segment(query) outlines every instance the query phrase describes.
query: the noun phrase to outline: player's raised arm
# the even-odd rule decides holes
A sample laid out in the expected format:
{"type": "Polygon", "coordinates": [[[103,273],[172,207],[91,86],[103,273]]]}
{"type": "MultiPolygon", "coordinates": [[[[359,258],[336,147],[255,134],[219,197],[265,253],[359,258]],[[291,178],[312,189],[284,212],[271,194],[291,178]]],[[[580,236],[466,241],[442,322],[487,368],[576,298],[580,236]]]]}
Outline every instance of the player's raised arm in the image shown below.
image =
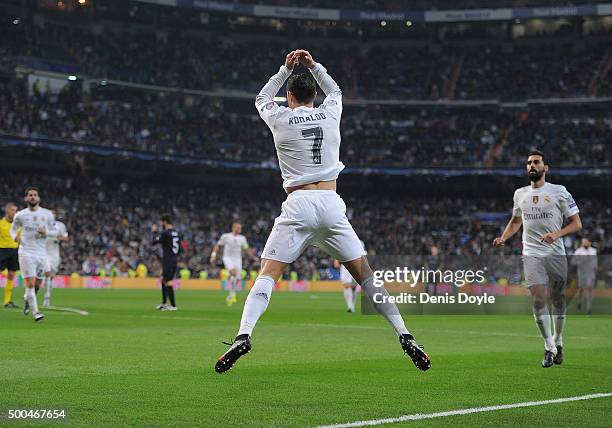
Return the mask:
{"type": "Polygon", "coordinates": [[[298,58],[295,51],[291,51],[286,57],[285,64],[281,66],[278,72],[269,79],[269,80],[260,91],[255,100],[255,105],[262,119],[270,126],[273,124],[273,117],[281,108],[274,102],[274,98],[282,86],[292,73],[293,69],[298,63],[298,58]]]}
{"type": "Polygon", "coordinates": [[[336,82],[327,72],[326,68],[321,64],[316,62],[308,51],[303,50],[299,50],[295,52],[298,55],[300,64],[306,66],[310,71],[315,80],[326,96],[322,106],[329,109],[333,109],[340,113],[342,109],[342,92],[339,86],[336,82]]]}

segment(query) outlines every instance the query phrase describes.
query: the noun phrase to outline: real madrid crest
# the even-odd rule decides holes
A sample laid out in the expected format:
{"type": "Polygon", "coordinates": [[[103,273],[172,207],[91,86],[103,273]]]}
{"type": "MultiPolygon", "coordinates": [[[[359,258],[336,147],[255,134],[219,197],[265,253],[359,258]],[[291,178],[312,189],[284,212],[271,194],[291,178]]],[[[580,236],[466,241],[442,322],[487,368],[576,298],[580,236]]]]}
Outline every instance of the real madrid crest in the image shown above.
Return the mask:
{"type": "Polygon", "coordinates": [[[550,200],[550,196],[546,195],[544,197],[544,202],[546,203],[550,203],[551,199],[550,200]]]}

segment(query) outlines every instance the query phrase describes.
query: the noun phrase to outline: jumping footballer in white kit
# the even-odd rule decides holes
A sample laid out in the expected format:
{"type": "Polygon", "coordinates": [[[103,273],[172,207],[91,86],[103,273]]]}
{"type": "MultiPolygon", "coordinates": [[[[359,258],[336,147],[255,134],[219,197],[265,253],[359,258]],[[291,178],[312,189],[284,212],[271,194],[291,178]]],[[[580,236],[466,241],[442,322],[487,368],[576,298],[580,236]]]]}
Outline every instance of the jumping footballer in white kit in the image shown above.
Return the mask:
{"type": "Polygon", "coordinates": [[[230,306],[237,302],[236,291],[241,280],[242,268],[242,252],[248,249],[248,244],[245,236],[241,234],[242,227],[239,222],[232,223],[232,232],[222,234],[216,245],[215,245],[211,254],[211,264],[215,264],[218,251],[223,246],[223,254],[222,259],[225,269],[229,271],[228,286],[229,292],[225,302],[230,306]]]}
{"type": "Polygon", "coordinates": [[[318,247],[343,264],[372,301],[374,306],[390,323],[398,337],[404,353],[408,354],[419,369],[424,371],[430,368],[430,358],[417,344],[407,329],[397,307],[384,299],[389,296],[384,287],[374,287],[373,272],[368,263],[361,242],[347,219],[345,203],[336,192],[336,179],[345,166],[339,161],[340,136],[340,121],[342,113],[342,91],[323,66],[315,62],[309,52],[301,49],[288,53],[284,64],[256,96],[255,105],[261,117],[272,132],[287,198],[284,202],[263,250],[261,270],[246,300],[238,333],[230,347],[217,361],[215,369],[219,374],[228,371],[239,358],[251,351],[251,334],[258,320],[267,308],[274,285],[288,265],[296,260],[309,244],[318,247]],[[286,81],[288,107],[279,106],[273,99],[286,81]],[[317,83],[325,95],[324,103],[314,108],[317,83]],[[298,63],[308,68],[309,73],[291,74],[298,63]],[[372,296],[379,296],[379,304],[372,296]]]}
{"type": "Polygon", "coordinates": [[[567,281],[567,259],[562,237],[575,233],[580,230],[582,226],[577,205],[571,195],[564,186],[548,183],[544,180],[549,169],[542,152],[535,150],[529,154],[526,167],[531,184],[516,190],[514,194],[513,214],[501,236],[492,241],[494,246],[503,246],[522,226],[523,258],[524,275],[532,297],[534,318],[545,343],[545,352],[541,365],[545,368],[550,367],[554,364],[562,364],[564,358],[563,347],[563,332],[566,316],[565,288],[567,281]],[[552,300],[552,317],[554,321],[551,332],[551,319],[546,301],[548,288],[550,288],[552,300]],[[569,223],[563,228],[564,219],[569,223]]]}
{"type": "Polygon", "coordinates": [[[15,214],[10,232],[12,239],[17,239],[19,228],[21,228],[20,244],[18,254],[20,269],[26,288],[24,296],[27,306],[24,310],[25,315],[31,309],[35,321],[41,321],[45,316],[39,312],[35,288],[39,288],[42,280],[48,268],[46,253],[46,244],[48,238],[57,236],[57,232],[54,228],[54,218],[52,213],[47,209],[40,207],[40,199],[38,189],[34,187],[28,187],[25,192],[25,201],[28,207],[15,214]]]}
{"type": "MultiPolygon", "coordinates": [[[[47,237],[46,248],[48,268],[43,281],[45,291],[43,307],[48,308],[51,303],[51,296],[53,285],[52,285],[54,276],[58,273],[61,261],[60,250],[60,243],[67,241],[69,239],[65,223],[55,219],[53,226],[57,233],[57,236],[53,237],[47,237]]],[[[52,213],[55,217],[57,213],[53,210],[52,213]]]]}

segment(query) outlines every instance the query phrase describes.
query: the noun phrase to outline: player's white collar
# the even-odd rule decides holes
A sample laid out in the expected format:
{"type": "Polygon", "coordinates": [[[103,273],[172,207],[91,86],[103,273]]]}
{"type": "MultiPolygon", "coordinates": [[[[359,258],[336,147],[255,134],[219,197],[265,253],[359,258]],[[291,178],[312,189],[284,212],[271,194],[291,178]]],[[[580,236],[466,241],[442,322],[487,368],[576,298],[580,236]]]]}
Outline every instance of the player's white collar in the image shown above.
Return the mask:
{"type": "Polygon", "coordinates": [[[547,187],[549,183],[547,182],[546,182],[540,187],[533,187],[530,183],[529,188],[533,191],[537,191],[542,190],[547,187]]]}

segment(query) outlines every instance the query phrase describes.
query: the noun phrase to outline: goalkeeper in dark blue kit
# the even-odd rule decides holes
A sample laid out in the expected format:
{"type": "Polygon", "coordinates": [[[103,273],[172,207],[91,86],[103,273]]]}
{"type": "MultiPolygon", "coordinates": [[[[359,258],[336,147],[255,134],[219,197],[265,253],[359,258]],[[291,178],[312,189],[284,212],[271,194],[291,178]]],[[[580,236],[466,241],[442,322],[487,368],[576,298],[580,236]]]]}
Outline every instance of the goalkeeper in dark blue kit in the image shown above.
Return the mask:
{"type": "Polygon", "coordinates": [[[162,247],[162,273],[161,277],[162,303],[156,307],[158,310],[167,311],[176,311],[177,309],[172,281],[175,277],[177,270],[178,261],[181,245],[181,241],[178,232],[173,228],[171,215],[167,214],[163,214],[160,219],[162,230],[158,233],[158,227],[155,223],[152,227],[153,237],[152,245],[156,245],[160,244],[162,247]]]}

